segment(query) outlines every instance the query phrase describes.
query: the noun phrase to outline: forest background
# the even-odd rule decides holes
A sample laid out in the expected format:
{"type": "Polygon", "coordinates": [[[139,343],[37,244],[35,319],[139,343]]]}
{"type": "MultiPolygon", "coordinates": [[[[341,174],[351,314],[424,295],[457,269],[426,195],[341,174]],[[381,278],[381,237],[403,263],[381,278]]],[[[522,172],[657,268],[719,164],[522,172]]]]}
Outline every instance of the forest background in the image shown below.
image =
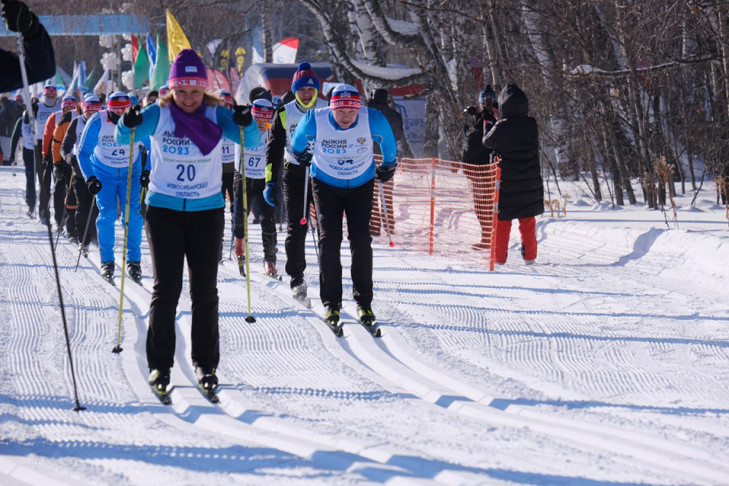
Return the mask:
{"type": "MultiPolygon", "coordinates": [[[[729,116],[729,2],[680,0],[448,0],[304,0],[230,1],[216,0],[50,1],[28,1],[32,9],[42,15],[124,13],[150,16],[150,33],[165,33],[165,9],[171,9],[195,49],[206,54],[205,45],[218,39],[243,35],[255,30],[263,37],[264,59],[270,60],[273,43],[289,36],[301,39],[297,60],[330,61],[338,81],[361,80],[366,92],[373,88],[422,84],[426,101],[425,156],[458,160],[463,146],[463,126],[475,122],[463,109],[476,103],[478,91],[487,83],[498,89],[509,83],[517,83],[529,95],[531,112],[540,124],[544,173],[555,181],[584,179],[596,201],[608,200],[617,205],[644,203],[656,209],[674,194],[698,190],[705,180],[717,181],[717,201],[729,178],[729,138],[726,127],[729,116]],[[643,194],[636,194],[629,180],[639,177],[643,194]]],[[[69,71],[75,59],[95,63],[103,54],[97,37],[54,36],[59,65],[69,71]]],[[[0,40],[3,48],[12,48],[12,39],[0,40]]]]}

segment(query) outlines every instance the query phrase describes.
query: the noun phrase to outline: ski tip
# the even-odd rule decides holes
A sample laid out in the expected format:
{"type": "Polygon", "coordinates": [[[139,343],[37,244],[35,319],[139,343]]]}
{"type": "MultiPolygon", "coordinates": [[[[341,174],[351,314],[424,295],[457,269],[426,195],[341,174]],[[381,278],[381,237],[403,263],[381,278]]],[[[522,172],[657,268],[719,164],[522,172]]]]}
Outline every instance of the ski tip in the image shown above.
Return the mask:
{"type": "Polygon", "coordinates": [[[381,331],[379,328],[377,328],[374,334],[375,337],[380,337],[382,336],[381,331]]]}

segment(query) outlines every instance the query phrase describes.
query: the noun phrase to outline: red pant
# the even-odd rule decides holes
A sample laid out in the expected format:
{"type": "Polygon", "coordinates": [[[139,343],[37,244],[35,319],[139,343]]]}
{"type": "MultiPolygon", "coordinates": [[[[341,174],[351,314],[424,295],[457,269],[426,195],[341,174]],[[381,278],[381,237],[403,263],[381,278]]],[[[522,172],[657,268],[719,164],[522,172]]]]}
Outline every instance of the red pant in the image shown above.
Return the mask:
{"type": "MultiPolygon", "coordinates": [[[[521,236],[521,241],[524,248],[524,260],[535,260],[537,256],[536,221],[535,217],[529,217],[527,218],[519,218],[519,228],[521,236]]],[[[512,220],[498,220],[496,227],[495,252],[495,259],[496,263],[505,263],[507,259],[508,247],[511,228],[512,224],[512,220]]]]}

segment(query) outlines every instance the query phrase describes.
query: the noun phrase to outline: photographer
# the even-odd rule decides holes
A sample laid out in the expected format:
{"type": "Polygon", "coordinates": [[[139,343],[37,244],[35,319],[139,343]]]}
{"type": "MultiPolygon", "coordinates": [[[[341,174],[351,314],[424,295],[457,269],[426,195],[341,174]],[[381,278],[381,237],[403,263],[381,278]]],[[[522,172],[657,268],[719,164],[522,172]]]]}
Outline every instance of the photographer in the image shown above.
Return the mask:
{"type": "Polygon", "coordinates": [[[464,147],[461,159],[465,174],[471,182],[476,215],[481,227],[481,240],[471,246],[475,250],[484,250],[490,247],[488,242],[491,222],[486,205],[487,189],[487,182],[484,177],[482,167],[490,163],[491,150],[484,147],[482,143],[484,132],[484,126],[491,127],[496,121],[498,114],[498,105],[495,91],[488,84],[479,94],[479,101],[477,106],[468,106],[463,112],[472,117],[472,125],[467,122],[464,128],[464,147]]]}

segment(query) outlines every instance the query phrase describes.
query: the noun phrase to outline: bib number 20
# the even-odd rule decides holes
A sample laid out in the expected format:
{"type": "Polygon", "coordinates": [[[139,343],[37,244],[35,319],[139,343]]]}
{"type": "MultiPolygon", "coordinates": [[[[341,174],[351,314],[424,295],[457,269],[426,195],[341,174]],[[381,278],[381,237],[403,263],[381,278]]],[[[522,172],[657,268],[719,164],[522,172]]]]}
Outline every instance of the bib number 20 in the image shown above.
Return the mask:
{"type": "Polygon", "coordinates": [[[190,165],[178,164],[176,168],[178,172],[177,176],[177,180],[181,182],[192,181],[195,179],[196,173],[194,165],[190,165]]]}

